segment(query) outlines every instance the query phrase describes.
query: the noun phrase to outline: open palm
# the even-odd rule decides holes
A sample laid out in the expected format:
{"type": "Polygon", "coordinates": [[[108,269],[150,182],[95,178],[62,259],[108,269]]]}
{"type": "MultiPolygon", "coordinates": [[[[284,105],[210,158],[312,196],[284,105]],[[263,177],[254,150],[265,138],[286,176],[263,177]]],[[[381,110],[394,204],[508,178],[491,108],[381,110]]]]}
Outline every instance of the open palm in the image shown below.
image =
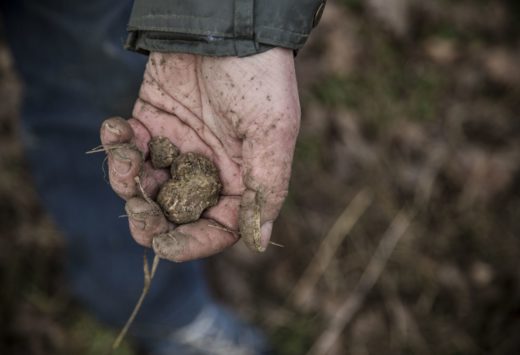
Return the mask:
{"type": "Polygon", "coordinates": [[[160,256],[176,261],[190,260],[214,254],[235,243],[240,235],[253,250],[264,251],[268,243],[272,227],[287,193],[294,147],[299,125],[299,106],[292,51],[277,48],[248,58],[226,57],[209,57],[185,54],[152,53],[149,58],[139,96],[133,111],[133,118],[127,121],[116,118],[109,119],[102,125],[101,138],[104,145],[118,148],[109,150],[109,173],[111,186],[127,203],[131,233],[138,243],[149,247],[154,236],[164,246],[153,244],[160,256]],[[194,151],[206,155],[218,166],[223,187],[222,194],[218,204],[205,212],[202,219],[190,224],[175,226],[167,221],[162,214],[150,213],[153,208],[141,196],[134,180],[138,175],[146,193],[154,197],[160,185],[169,177],[166,171],[153,169],[146,158],[150,136],[167,136],[183,152],[194,151]],[[261,218],[255,233],[255,214],[261,218]],[[137,147],[137,151],[124,143],[131,143],[137,147]]]}

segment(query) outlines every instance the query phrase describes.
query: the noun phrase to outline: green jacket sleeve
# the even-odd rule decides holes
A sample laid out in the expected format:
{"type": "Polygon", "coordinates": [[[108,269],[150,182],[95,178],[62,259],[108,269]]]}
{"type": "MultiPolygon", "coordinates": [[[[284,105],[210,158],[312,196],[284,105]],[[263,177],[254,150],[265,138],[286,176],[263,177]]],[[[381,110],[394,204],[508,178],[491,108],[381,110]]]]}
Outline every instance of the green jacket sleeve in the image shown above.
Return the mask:
{"type": "Polygon", "coordinates": [[[179,52],[219,56],[246,56],[262,52],[274,47],[281,47],[297,50],[304,45],[312,29],[319,22],[326,0],[135,0],[128,27],[127,48],[139,52],[148,53],[152,51],[165,52],[179,52]]]}

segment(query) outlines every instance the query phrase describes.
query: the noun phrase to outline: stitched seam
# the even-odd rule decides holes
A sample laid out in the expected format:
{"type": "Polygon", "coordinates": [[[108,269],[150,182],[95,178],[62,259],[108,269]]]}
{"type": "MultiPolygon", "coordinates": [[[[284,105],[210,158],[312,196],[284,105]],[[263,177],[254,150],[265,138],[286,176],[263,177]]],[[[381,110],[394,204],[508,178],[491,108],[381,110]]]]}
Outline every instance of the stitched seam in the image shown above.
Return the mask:
{"type": "MultiPolygon", "coordinates": [[[[172,18],[170,17],[177,18],[198,19],[203,19],[210,20],[213,22],[220,22],[226,25],[228,21],[227,21],[220,19],[207,16],[193,16],[187,15],[167,14],[149,14],[138,17],[138,19],[143,18],[153,18],[157,17],[162,18],[172,18]]],[[[131,22],[135,22],[135,19],[134,21],[131,22]]]]}
{"type": "Polygon", "coordinates": [[[257,27],[259,29],[263,28],[276,31],[277,32],[285,32],[297,35],[302,36],[308,37],[310,35],[307,33],[303,33],[285,29],[281,29],[279,28],[262,25],[257,27]]]}
{"type": "MultiPolygon", "coordinates": [[[[144,26],[137,27],[133,26],[128,26],[127,31],[152,31],[165,32],[178,33],[198,35],[207,35],[218,36],[226,38],[234,38],[233,34],[207,30],[199,32],[195,32],[191,29],[184,28],[166,27],[144,26]]],[[[303,33],[294,31],[267,26],[259,26],[255,27],[256,32],[259,30],[264,29],[274,31],[280,33],[286,33],[300,36],[305,37],[309,37],[309,33],[303,33]]]]}
{"type": "Polygon", "coordinates": [[[229,38],[232,38],[230,33],[225,33],[217,31],[213,31],[207,30],[199,32],[194,32],[193,29],[166,27],[144,26],[136,27],[132,26],[128,26],[127,31],[148,31],[165,32],[185,34],[195,35],[214,36],[229,38]]]}

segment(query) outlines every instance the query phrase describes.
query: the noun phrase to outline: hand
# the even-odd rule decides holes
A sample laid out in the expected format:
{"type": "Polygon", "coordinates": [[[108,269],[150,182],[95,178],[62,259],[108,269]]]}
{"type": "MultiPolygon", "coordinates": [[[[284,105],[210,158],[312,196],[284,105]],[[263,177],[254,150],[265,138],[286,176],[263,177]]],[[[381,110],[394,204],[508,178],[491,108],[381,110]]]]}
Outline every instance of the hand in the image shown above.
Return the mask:
{"type": "Polygon", "coordinates": [[[139,244],[154,247],[159,256],[175,261],[185,261],[215,254],[232,245],[241,237],[253,250],[262,251],[268,246],[273,224],[286,197],[295,142],[299,128],[300,112],[293,57],[291,50],[276,48],[264,53],[245,58],[231,57],[209,57],[186,54],[152,53],[147,65],[142,86],[130,120],[112,118],[105,121],[101,128],[101,140],[108,154],[109,176],[111,186],[118,195],[125,199],[131,234],[139,244]],[[166,136],[183,152],[193,151],[206,155],[218,166],[223,187],[219,204],[207,210],[199,220],[194,223],[176,226],[166,220],[162,214],[153,213],[154,207],[144,200],[134,179],[139,175],[143,190],[154,199],[161,184],[169,178],[166,170],[154,170],[146,159],[150,137],[158,135],[166,136]]]}

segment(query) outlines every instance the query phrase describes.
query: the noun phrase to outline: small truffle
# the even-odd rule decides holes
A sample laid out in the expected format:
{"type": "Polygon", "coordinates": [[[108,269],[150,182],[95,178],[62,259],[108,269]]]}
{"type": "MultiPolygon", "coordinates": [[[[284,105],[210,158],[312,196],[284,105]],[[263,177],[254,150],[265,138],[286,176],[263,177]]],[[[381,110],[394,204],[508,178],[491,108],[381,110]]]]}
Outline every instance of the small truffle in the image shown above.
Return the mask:
{"type": "Polygon", "coordinates": [[[150,156],[153,167],[157,169],[170,167],[175,158],[179,156],[180,152],[178,148],[167,138],[162,136],[155,136],[150,140],[148,144],[150,152],[150,156]]]}

